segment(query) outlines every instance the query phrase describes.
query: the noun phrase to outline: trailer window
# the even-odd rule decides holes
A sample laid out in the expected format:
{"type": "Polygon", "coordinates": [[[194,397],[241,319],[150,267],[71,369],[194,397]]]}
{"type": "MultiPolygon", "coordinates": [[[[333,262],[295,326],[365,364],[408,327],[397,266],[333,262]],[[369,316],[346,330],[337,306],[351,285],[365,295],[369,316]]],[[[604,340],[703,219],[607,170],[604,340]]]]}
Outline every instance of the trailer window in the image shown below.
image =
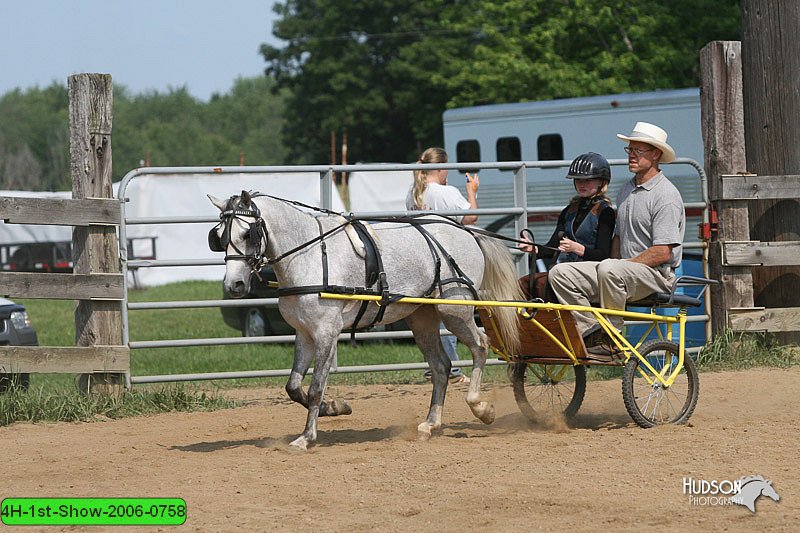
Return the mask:
{"type": "Polygon", "coordinates": [[[479,144],[477,140],[464,140],[458,142],[456,146],[456,162],[480,162],[481,160],[479,144]]]}
{"type": "Polygon", "coordinates": [[[560,134],[546,134],[538,137],[537,142],[537,146],[538,160],[542,161],[553,160],[564,160],[563,140],[560,134]]]}
{"type": "Polygon", "coordinates": [[[519,138],[515,137],[500,137],[496,143],[496,153],[498,162],[505,161],[521,161],[521,146],[519,138]]]}

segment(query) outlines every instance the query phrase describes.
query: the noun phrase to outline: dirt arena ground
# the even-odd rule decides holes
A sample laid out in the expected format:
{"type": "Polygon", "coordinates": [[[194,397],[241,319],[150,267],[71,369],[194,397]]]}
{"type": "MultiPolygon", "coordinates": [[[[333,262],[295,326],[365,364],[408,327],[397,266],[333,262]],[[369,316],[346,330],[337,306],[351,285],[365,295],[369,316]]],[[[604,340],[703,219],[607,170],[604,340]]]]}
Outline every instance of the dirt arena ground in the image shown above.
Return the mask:
{"type": "Polygon", "coordinates": [[[535,426],[519,413],[508,385],[485,389],[497,407],[497,421],[489,427],[473,418],[464,401],[465,386],[451,386],[445,409],[445,427],[430,442],[416,442],[416,425],[422,420],[429,402],[429,386],[371,386],[330,388],[328,396],[348,399],[354,411],[351,416],[321,420],[318,444],[306,453],[288,451],[287,444],[299,434],[305,421],[305,410],[287,400],[281,389],[251,389],[234,393],[254,401],[246,407],[210,413],[172,414],[93,423],[41,425],[19,424],[0,429],[0,461],[6,465],[1,497],[182,497],[188,504],[188,521],[179,528],[163,527],[165,531],[504,531],[552,530],[589,531],[797,531],[800,516],[799,409],[800,368],[701,374],[700,401],[689,425],[640,429],[632,423],[623,406],[619,381],[589,383],[585,401],[573,428],[560,423],[535,426]],[[693,505],[683,493],[683,479],[724,480],[759,474],[771,480],[781,499],[758,498],[755,513],[742,506],[693,505]]]}

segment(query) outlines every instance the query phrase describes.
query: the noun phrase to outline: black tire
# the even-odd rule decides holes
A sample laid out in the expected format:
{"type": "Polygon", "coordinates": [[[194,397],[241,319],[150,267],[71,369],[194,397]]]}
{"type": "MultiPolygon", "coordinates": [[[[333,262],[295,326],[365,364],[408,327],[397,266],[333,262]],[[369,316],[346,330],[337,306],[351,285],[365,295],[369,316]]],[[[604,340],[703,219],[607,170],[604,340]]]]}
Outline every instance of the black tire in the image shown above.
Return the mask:
{"type": "Polygon", "coordinates": [[[526,363],[509,363],[508,372],[517,404],[522,413],[531,421],[537,422],[537,412],[541,415],[547,413],[560,413],[569,418],[575,415],[582,403],[586,388],[586,367],[581,365],[575,366],[568,364],[562,365],[526,363]]]}
{"type": "MultiPolygon", "coordinates": [[[[643,428],[648,428],[668,423],[679,424],[686,423],[694,411],[699,395],[699,378],[694,361],[687,354],[684,358],[684,366],[670,387],[666,388],[659,382],[649,383],[644,376],[653,376],[652,372],[636,357],[631,357],[623,368],[622,393],[626,409],[636,424],[643,428]]],[[[679,348],[678,343],[662,340],[651,340],[644,344],[638,352],[658,371],[671,371],[677,363],[679,348]]]]}
{"type": "Polygon", "coordinates": [[[24,390],[28,390],[30,385],[30,375],[27,373],[0,373],[0,393],[3,393],[14,387],[24,390]]]}
{"type": "Polygon", "coordinates": [[[243,309],[241,321],[242,323],[242,336],[247,337],[254,337],[270,335],[272,333],[270,325],[262,309],[253,307],[243,309]]]}

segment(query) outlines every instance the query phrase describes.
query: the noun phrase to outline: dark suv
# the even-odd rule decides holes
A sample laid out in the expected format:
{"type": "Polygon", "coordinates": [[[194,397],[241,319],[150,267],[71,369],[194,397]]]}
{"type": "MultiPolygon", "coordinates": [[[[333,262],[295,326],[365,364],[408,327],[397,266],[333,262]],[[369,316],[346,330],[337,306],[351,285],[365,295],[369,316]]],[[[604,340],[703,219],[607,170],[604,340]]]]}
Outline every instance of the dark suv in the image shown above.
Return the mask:
{"type": "MultiPolygon", "coordinates": [[[[38,345],[37,335],[32,325],[26,309],[21,305],[4,298],[0,298],[0,345],[27,346],[34,346],[38,345]]],[[[0,368],[0,392],[6,391],[13,382],[26,389],[29,384],[29,374],[12,373],[13,368],[0,368]]]]}

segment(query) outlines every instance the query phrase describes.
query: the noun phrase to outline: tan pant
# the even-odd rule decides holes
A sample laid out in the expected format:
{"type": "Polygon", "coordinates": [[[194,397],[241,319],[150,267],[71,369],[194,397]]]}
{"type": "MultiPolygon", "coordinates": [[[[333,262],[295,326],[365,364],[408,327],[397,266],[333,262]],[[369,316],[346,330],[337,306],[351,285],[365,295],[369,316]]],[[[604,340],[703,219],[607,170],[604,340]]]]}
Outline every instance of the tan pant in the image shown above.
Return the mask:
{"type": "MultiPolygon", "coordinates": [[[[627,302],[640,300],[655,292],[669,292],[675,276],[666,279],[659,271],[643,264],[619,259],[607,259],[601,262],[578,262],[557,264],[549,273],[549,282],[559,301],[564,304],[588,306],[598,303],[603,309],[624,310],[627,302]]],[[[573,312],[580,333],[597,323],[593,314],[573,312]]],[[[618,330],[622,329],[624,317],[607,315],[608,319],[618,330]]]]}

